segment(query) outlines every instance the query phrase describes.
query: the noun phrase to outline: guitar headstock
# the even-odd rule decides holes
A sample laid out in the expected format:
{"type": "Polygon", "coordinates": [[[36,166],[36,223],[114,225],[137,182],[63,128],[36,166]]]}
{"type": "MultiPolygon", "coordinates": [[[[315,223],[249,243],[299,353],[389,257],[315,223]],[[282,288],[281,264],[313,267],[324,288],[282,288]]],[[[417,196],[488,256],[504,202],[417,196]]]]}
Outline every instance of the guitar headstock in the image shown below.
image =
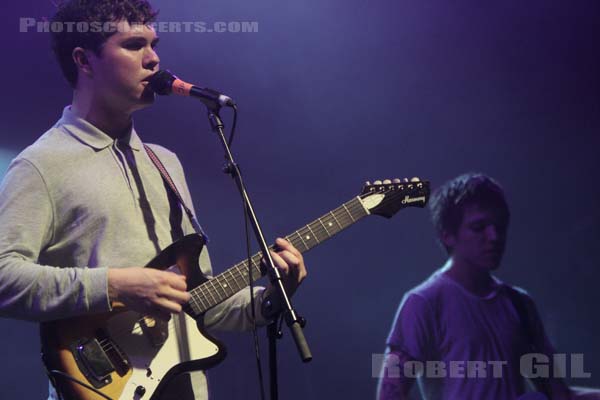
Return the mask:
{"type": "Polygon", "coordinates": [[[390,218],[394,215],[401,209],[409,207],[418,207],[423,208],[429,199],[430,187],[428,181],[422,181],[418,178],[406,179],[398,179],[370,182],[367,181],[361,192],[360,197],[364,206],[368,209],[370,213],[390,218]]]}

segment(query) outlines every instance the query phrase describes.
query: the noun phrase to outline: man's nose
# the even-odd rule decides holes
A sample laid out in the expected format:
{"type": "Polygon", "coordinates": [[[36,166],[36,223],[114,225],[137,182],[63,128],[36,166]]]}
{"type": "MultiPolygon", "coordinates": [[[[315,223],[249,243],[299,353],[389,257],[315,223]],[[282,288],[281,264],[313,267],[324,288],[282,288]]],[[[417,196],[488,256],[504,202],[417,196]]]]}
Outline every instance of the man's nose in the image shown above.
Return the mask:
{"type": "Polygon", "coordinates": [[[157,53],[154,49],[150,48],[147,52],[144,59],[144,68],[149,70],[153,70],[159,65],[160,61],[160,59],[157,53]]]}
{"type": "Polygon", "coordinates": [[[495,225],[491,224],[486,227],[486,235],[489,241],[498,241],[500,238],[499,230],[498,229],[495,225]]]}

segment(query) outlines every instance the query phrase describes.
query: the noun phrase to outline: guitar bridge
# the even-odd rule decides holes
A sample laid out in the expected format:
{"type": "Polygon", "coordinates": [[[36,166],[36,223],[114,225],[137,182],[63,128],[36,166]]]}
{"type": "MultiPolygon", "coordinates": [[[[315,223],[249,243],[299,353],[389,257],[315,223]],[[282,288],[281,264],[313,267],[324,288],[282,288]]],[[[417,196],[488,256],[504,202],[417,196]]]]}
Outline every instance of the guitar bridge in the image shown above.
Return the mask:
{"type": "Polygon", "coordinates": [[[115,369],[112,363],[108,357],[97,339],[83,339],[72,346],[71,350],[78,365],[80,370],[92,385],[96,388],[100,388],[111,383],[112,379],[110,375],[115,369]]]}
{"type": "Polygon", "coordinates": [[[71,351],[80,370],[91,384],[96,388],[101,388],[112,383],[111,373],[116,372],[122,377],[129,369],[129,363],[121,351],[101,329],[93,339],[84,338],[71,345],[71,351]]]}

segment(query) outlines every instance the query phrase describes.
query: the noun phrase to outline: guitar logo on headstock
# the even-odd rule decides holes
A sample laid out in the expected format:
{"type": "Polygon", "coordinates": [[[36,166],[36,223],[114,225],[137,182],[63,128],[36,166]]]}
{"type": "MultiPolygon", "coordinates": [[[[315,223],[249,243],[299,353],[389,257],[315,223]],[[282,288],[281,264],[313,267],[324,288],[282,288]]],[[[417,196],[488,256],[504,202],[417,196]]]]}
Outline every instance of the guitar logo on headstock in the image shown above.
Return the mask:
{"type": "Polygon", "coordinates": [[[423,202],[424,205],[427,201],[427,198],[424,196],[416,197],[412,198],[407,195],[406,195],[404,199],[402,200],[402,204],[409,204],[419,202],[423,202]]]}
{"type": "Polygon", "coordinates": [[[401,209],[407,207],[424,207],[427,203],[430,191],[428,181],[422,181],[418,178],[413,178],[409,180],[405,177],[403,180],[397,179],[391,180],[387,179],[383,181],[378,180],[373,183],[367,181],[359,197],[364,207],[371,214],[379,215],[390,218],[401,209]]]}

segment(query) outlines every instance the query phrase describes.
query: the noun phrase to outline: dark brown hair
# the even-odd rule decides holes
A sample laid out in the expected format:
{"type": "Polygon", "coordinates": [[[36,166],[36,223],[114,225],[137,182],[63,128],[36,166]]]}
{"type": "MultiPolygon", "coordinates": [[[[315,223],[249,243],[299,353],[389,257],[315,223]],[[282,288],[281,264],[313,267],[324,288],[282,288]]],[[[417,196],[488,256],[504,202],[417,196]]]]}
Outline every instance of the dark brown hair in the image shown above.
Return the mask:
{"type": "Polygon", "coordinates": [[[452,234],[456,233],[463,219],[465,206],[475,204],[483,207],[497,209],[508,224],[510,213],[504,194],[502,187],[492,178],[486,175],[479,173],[468,173],[459,176],[445,183],[436,190],[430,199],[429,206],[431,213],[433,223],[436,230],[442,246],[447,247],[441,242],[441,238],[444,232],[452,234]]]}
{"type": "Polygon", "coordinates": [[[59,3],[58,9],[51,22],[55,24],[62,24],[62,29],[53,29],[51,36],[53,52],[56,56],[64,76],[72,87],[76,87],[78,71],[72,56],[73,48],[80,47],[91,50],[100,57],[103,43],[117,31],[104,29],[104,23],[111,22],[127,21],[131,24],[148,24],[155,20],[157,13],[146,0],[69,0],[59,3]]]}

